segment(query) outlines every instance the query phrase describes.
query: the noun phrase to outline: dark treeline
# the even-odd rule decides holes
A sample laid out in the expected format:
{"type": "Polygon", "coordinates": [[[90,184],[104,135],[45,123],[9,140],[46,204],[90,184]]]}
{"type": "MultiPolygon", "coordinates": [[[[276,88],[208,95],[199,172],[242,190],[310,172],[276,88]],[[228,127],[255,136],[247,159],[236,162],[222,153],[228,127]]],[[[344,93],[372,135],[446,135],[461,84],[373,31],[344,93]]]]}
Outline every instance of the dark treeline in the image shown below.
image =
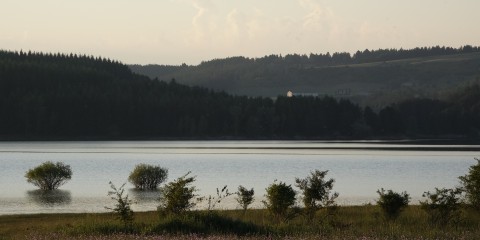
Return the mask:
{"type": "MultiPolygon", "coordinates": [[[[351,64],[365,63],[396,60],[422,57],[426,57],[467,53],[480,52],[480,47],[467,45],[459,48],[445,47],[446,46],[425,47],[409,49],[385,49],[371,50],[367,49],[363,51],[358,51],[353,54],[346,52],[340,52],[321,54],[316,54],[312,53],[308,55],[288,54],[284,56],[278,55],[271,55],[259,58],[251,58],[237,57],[207,61],[202,62],[199,66],[213,64],[223,64],[227,65],[232,63],[245,62],[272,63],[276,64],[301,65],[330,66],[336,65],[351,64]]],[[[179,67],[185,67],[185,64],[179,67]]]]}
{"type": "Polygon", "coordinates": [[[197,87],[188,87],[177,83],[173,80],[167,83],[132,73],[127,66],[112,60],[87,56],[0,51],[0,139],[81,139],[92,138],[115,139],[140,138],[256,138],[273,139],[296,138],[353,138],[443,136],[447,135],[476,136],[480,128],[480,86],[472,86],[455,95],[448,101],[416,99],[388,106],[376,112],[369,108],[362,108],[347,100],[339,100],[329,97],[279,97],[275,100],[268,98],[253,98],[234,96],[197,87]]]}
{"type": "MultiPolygon", "coordinates": [[[[299,65],[330,66],[348,64],[352,64],[376,62],[388,61],[413,58],[438,56],[480,52],[480,47],[474,46],[466,45],[459,48],[455,48],[442,46],[428,47],[419,47],[411,49],[384,49],[372,50],[366,49],[363,51],[358,51],[353,54],[346,52],[340,52],[320,54],[312,53],[308,55],[292,54],[288,54],[284,56],[280,55],[270,55],[258,58],[237,57],[233,57],[222,59],[216,59],[208,61],[204,61],[197,67],[211,66],[209,65],[220,66],[226,66],[234,64],[262,63],[267,64],[276,64],[299,65]]],[[[179,66],[163,65],[162,74],[168,74],[190,66],[183,64],[179,66]]]]}
{"type": "MultiPolygon", "coordinates": [[[[460,54],[480,52],[480,47],[476,46],[466,45],[459,48],[455,48],[442,46],[428,47],[419,47],[411,49],[384,49],[372,50],[366,49],[363,51],[358,51],[353,54],[346,52],[340,52],[321,54],[312,53],[308,55],[292,54],[288,54],[284,56],[280,55],[270,55],[258,58],[237,57],[233,57],[222,59],[216,59],[208,61],[204,61],[196,67],[203,67],[214,66],[221,67],[238,64],[250,64],[254,63],[261,64],[279,64],[292,65],[315,66],[331,66],[349,64],[353,64],[377,62],[405,59],[460,54]]],[[[192,67],[185,64],[178,66],[162,65],[162,69],[157,69],[156,75],[163,75],[173,73],[184,68],[192,67]]],[[[134,65],[132,67],[134,68],[139,67],[134,65]]],[[[154,67],[157,65],[149,65],[154,67]]],[[[147,68],[150,66],[143,66],[147,68]]]]}

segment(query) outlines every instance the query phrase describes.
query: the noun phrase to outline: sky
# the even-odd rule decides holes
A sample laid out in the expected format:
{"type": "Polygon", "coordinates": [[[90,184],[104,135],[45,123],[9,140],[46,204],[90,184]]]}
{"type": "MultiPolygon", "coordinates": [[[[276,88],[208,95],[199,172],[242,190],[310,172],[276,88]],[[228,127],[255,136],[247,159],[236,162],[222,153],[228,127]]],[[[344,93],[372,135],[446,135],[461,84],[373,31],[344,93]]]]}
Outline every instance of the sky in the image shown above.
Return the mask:
{"type": "Polygon", "coordinates": [[[129,64],[159,64],[178,65],[183,63],[194,65],[206,60],[235,56],[258,57],[274,54],[299,54],[345,52],[354,52],[358,50],[388,48],[410,48],[436,45],[458,47],[468,44],[480,46],[480,29],[479,0],[0,0],[0,49],[18,51],[54,52],[86,54],[114,59],[129,64]]]}

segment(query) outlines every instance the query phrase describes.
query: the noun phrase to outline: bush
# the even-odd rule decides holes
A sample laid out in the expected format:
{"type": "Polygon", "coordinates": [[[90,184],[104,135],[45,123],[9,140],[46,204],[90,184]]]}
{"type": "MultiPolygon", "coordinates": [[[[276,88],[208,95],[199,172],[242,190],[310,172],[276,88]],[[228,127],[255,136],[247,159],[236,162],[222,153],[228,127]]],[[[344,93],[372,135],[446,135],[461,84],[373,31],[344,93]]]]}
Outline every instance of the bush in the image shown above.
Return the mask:
{"type": "Polygon", "coordinates": [[[52,190],[56,189],[67,182],[67,181],[71,179],[72,173],[70,166],[60,162],[55,163],[48,161],[32,169],[30,169],[26,172],[25,176],[28,182],[44,190],[52,190]]]}
{"type": "Polygon", "coordinates": [[[441,189],[435,188],[435,193],[425,192],[422,197],[427,197],[427,201],[420,202],[422,207],[427,213],[432,224],[439,225],[443,226],[451,222],[457,222],[460,218],[460,214],[461,198],[462,190],[458,188],[452,189],[441,189]]]}
{"type": "Polygon", "coordinates": [[[245,212],[250,204],[253,203],[254,199],[254,189],[249,190],[244,187],[240,185],[238,188],[237,197],[236,199],[239,204],[240,204],[244,211],[245,212]]]}
{"type": "Polygon", "coordinates": [[[179,178],[174,181],[167,184],[161,189],[162,195],[160,199],[161,203],[159,207],[159,211],[168,213],[173,214],[180,214],[190,209],[197,204],[191,201],[198,195],[193,194],[197,191],[195,186],[189,186],[195,181],[195,177],[187,177],[190,173],[190,172],[185,175],[179,178]]]}
{"type": "Polygon", "coordinates": [[[130,174],[128,179],[137,189],[144,190],[152,190],[157,189],[158,186],[166,180],[168,174],[168,170],[159,166],[155,166],[144,164],[138,164],[130,174]]]}
{"type": "Polygon", "coordinates": [[[275,182],[269,186],[266,190],[266,201],[263,201],[268,211],[273,215],[282,221],[287,220],[291,217],[289,210],[295,203],[296,197],[296,192],[292,189],[291,185],[287,185],[283,182],[277,183],[275,182]]]}
{"type": "Polygon", "coordinates": [[[466,199],[475,209],[480,210],[480,159],[474,158],[478,161],[476,165],[470,166],[468,174],[464,176],[459,177],[460,181],[461,181],[462,187],[465,192],[466,196],[466,199]]]}
{"type": "Polygon", "coordinates": [[[132,226],[133,220],[133,212],[131,209],[131,204],[133,203],[128,197],[128,195],[124,196],[124,189],[125,183],[120,187],[117,189],[113,183],[109,182],[112,191],[109,191],[108,194],[111,198],[112,199],[116,201],[115,208],[111,208],[107,207],[105,208],[113,211],[113,212],[118,214],[118,218],[123,222],[125,228],[130,227],[132,226]]]}
{"type": "Polygon", "coordinates": [[[308,214],[312,217],[317,210],[323,207],[333,206],[335,200],[339,194],[337,193],[330,194],[334,183],[334,179],[330,179],[326,182],[324,179],[328,171],[314,170],[307,178],[303,179],[296,178],[296,185],[302,192],[304,196],[303,201],[305,208],[308,214]]]}
{"type": "Polygon", "coordinates": [[[386,192],[383,188],[377,192],[381,197],[377,200],[377,204],[381,207],[386,218],[390,220],[394,220],[397,219],[403,209],[407,207],[410,199],[409,195],[405,192],[400,193],[394,192],[391,189],[386,192]]]}

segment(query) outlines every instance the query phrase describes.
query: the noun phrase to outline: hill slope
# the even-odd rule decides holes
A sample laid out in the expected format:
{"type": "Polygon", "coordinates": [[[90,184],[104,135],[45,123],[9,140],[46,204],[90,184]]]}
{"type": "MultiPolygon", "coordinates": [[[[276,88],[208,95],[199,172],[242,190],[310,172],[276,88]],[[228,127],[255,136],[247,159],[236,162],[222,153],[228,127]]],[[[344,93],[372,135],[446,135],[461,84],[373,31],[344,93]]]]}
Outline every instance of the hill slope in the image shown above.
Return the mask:
{"type": "Polygon", "coordinates": [[[480,81],[480,48],[466,46],[458,49],[436,47],[432,48],[421,48],[409,50],[383,50],[358,52],[352,56],[347,53],[303,56],[297,55],[278,56],[274,55],[256,59],[240,57],[235,57],[204,62],[197,66],[130,65],[130,68],[135,72],[159,79],[175,79],[180,83],[225,91],[232,94],[254,96],[273,97],[286,94],[288,90],[301,93],[316,93],[320,95],[326,95],[350,98],[366,104],[383,106],[390,103],[416,97],[440,98],[445,92],[462,85],[476,81],[480,81]]]}

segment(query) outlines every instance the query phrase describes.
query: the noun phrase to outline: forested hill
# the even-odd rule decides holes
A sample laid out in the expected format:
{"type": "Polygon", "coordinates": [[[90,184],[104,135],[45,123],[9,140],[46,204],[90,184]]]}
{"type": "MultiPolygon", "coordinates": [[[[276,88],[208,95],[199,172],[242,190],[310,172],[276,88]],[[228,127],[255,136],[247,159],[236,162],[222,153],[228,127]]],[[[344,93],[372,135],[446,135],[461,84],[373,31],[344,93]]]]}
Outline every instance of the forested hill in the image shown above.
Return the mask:
{"type": "Polygon", "coordinates": [[[466,46],[458,48],[440,47],[427,47],[411,49],[387,49],[358,51],[354,54],[343,52],[320,54],[300,55],[295,54],[283,56],[273,55],[257,58],[234,57],[203,62],[197,66],[131,65],[130,68],[135,72],[159,79],[170,79],[175,78],[178,82],[192,86],[201,86],[213,89],[222,90],[232,94],[253,96],[274,97],[285,94],[290,90],[296,93],[310,93],[348,98],[364,104],[382,106],[395,102],[415,97],[422,97],[438,99],[453,88],[476,81],[480,81],[480,47],[466,46]]]}
{"type": "Polygon", "coordinates": [[[466,88],[446,101],[415,99],[388,106],[376,112],[369,107],[363,108],[347,100],[339,100],[329,97],[279,97],[275,99],[258,97],[254,98],[235,96],[198,87],[189,87],[172,81],[163,82],[132,73],[127,66],[112,60],[87,56],[0,51],[0,140],[60,139],[221,139],[347,139],[424,137],[467,136],[478,138],[480,129],[480,88],[477,84],[466,88]]]}

